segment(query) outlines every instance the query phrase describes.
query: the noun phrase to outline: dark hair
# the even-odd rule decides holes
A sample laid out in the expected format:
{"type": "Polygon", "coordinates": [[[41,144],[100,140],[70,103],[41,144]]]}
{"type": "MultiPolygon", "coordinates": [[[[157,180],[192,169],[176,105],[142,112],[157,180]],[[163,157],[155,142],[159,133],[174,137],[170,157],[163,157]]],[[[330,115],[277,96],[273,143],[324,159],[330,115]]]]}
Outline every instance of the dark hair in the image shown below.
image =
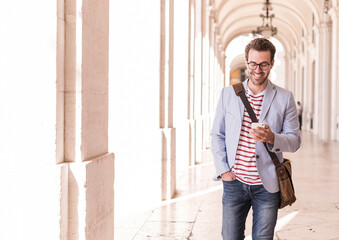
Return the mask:
{"type": "Polygon", "coordinates": [[[257,51],[270,51],[271,55],[271,62],[274,58],[274,57],[276,50],[275,46],[267,39],[263,38],[255,38],[257,39],[253,39],[245,48],[245,57],[247,61],[248,59],[248,54],[250,49],[253,49],[257,51]]]}

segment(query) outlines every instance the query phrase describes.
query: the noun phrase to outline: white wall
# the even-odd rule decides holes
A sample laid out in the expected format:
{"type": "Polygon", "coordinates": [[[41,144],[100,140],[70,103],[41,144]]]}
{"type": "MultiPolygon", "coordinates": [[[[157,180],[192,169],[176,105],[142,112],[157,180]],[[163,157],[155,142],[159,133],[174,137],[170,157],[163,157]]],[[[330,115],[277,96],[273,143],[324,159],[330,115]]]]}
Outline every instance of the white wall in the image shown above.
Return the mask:
{"type": "Polygon", "coordinates": [[[0,6],[0,101],[1,116],[0,121],[0,196],[0,238],[13,240],[32,239],[58,239],[59,223],[58,213],[59,203],[59,188],[58,183],[59,167],[55,165],[56,88],[56,2],[37,0],[30,1],[20,0],[1,1],[0,6]]]}

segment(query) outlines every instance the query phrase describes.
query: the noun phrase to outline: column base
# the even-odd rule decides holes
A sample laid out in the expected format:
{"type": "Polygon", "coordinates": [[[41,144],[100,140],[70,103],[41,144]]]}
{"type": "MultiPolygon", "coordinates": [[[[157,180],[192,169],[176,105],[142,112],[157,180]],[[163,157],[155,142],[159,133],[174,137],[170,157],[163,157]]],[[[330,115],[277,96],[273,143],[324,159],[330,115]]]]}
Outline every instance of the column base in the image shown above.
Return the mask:
{"type": "Polygon", "coordinates": [[[107,154],[79,163],[69,163],[68,168],[68,239],[82,239],[86,240],[107,239],[114,239],[114,154],[107,154]]]}
{"type": "Polygon", "coordinates": [[[161,178],[161,200],[167,200],[173,198],[175,194],[176,190],[176,128],[162,128],[161,131],[161,138],[162,146],[161,155],[162,153],[161,160],[161,173],[162,171],[161,178]]]}

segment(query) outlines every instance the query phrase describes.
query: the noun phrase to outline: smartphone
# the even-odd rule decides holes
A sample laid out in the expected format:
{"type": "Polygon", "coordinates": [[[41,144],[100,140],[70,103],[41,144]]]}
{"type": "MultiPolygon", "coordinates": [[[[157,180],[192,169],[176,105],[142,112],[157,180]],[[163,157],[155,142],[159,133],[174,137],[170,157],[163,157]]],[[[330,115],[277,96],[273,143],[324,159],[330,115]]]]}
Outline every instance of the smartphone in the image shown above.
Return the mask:
{"type": "Polygon", "coordinates": [[[260,127],[264,128],[265,127],[265,123],[252,123],[251,127],[252,129],[256,129],[256,128],[260,127]]]}

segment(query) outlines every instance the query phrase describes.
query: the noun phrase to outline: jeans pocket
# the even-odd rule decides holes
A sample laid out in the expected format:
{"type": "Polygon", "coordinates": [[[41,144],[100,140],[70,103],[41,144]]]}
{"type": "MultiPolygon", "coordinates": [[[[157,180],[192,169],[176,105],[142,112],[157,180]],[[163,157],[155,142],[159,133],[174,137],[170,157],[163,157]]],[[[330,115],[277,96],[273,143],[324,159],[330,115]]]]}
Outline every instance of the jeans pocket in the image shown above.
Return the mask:
{"type": "Polygon", "coordinates": [[[221,181],[227,183],[231,183],[236,181],[236,177],[235,179],[227,181],[223,180],[221,181]]]}

